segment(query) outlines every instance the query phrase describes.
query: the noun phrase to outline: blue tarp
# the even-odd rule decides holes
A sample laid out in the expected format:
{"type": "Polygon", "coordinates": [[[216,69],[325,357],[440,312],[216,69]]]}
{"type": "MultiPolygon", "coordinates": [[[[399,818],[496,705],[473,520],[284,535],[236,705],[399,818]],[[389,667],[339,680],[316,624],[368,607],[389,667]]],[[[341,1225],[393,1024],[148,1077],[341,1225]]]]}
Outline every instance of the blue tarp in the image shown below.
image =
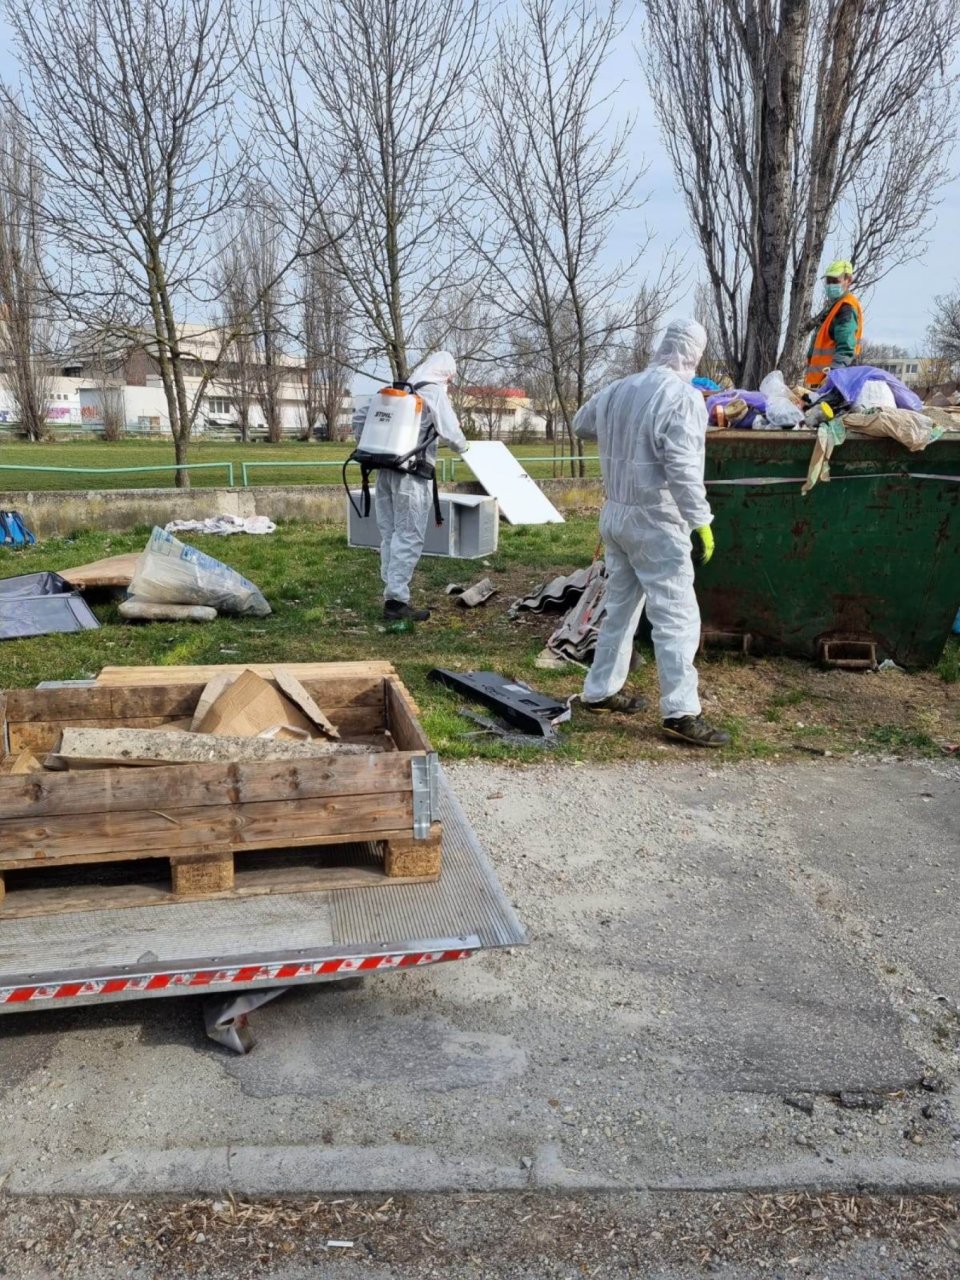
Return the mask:
{"type": "Polygon", "coordinates": [[[892,389],[897,408],[919,411],[923,408],[921,399],[898,379],[888,372],[871,366],[858,365],[845,368],[830,369],[821,392],[827,391],[832,387],[850,404],[856,404],[860,397],[864,384],[869,381],[883,381],[892,389]]]}

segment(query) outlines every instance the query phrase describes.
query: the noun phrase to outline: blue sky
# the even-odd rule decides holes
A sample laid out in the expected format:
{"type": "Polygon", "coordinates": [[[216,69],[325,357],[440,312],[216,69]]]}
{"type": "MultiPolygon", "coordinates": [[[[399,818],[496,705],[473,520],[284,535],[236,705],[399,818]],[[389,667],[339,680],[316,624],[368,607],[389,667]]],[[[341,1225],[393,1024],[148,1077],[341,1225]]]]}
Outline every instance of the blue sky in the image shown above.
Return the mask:
{"type": "MultiPolygon", "coordinates": [[[[672,167],[663,147],[635,51],[641,35],[640,19],[635,16],[621,39],[612,70],[623,81],[615,106],[622,114],[633,113],[637,120],[630,142],[630,159],[638,165],[645,160],[648,168],[639,190],[649,197],[642,212],[624,223],[611,243],[611,256],[630,257],[632,246],[650,230],[656,238],[651,249],[649,271],[655,275],[657,258],[674,239],[685,258],[685,279],[674,310],[677,315],[691,310],[692,292],[699,269],[699,252],[689,232],[684,204],[676,189],[672,167]]],[[[870,340],[909,347],[911,354],[921,351],[934,295],[960,286],[960,177],[956,177],[945,190],[928,238],[928,247],[918,261],[896,269],[866,299],[866,336],[870,340]]],[[[7,29],[0,16],[0,76],[8,80],[16,77],[16,64],[7,29]]],[[[65,69],[65,84],[69,84],[69,71],[65,69]]]]}

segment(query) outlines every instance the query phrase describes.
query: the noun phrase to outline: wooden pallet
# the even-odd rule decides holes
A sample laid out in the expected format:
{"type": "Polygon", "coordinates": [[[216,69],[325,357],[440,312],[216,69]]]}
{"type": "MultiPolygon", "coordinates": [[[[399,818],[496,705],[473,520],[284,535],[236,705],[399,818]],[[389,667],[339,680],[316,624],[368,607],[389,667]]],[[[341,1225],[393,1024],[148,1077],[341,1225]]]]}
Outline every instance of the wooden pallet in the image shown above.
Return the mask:
{"type": "MultiPolygon", "coordinates": [[[[371,754],[253,763],[218,763],[0,775],[0,899],[4,876],[41,868],[63,868],[161,858],[170,869],[172,885],[161,890],[167,900],[235,894],[243,873],[234,856],[261,850],[317,849],[326,846],[383,845],[383,863],[373,882],[433,879],[440,873],[440,827],[426,839],[414,839],[414,767],[422,767],[433,751],[417,720],[415,704],[388,663],[294,665],[291,669],[338,727],[346,741],[375,740],[383,749],[371,754]]],[[[0,695],[0,740],[9,758],[28,750],[40,758],[55,749],[66,726],[155,728],[191,716],[210,677],[224,668],[120,669],[125,679],[93,686],[9,691],[0,695]]],[[[252,889],[249,877],[242,892],[282,892],[278,880],[264,880],[268,867],[252,889]]],[[[77,901],[65,888],[62,901],[77,901]]],[[[369,867],[360,881],[371,884],[369,867]]]]}
{"type": "Polygon", "coordinates": [[[0,899],[0,920],[116,908],[172,905],[228,898],[366,888],[384,885],[428,883],[439,878],[441,833],[438,825],[428,841],[395,840],[331,846],[320,850],[242,854],[230,853],[216,857],[170,856],[166,871],[160,861],[128,860],[54,868],[15,870],[6,874],[7,891],[0,899]]]}

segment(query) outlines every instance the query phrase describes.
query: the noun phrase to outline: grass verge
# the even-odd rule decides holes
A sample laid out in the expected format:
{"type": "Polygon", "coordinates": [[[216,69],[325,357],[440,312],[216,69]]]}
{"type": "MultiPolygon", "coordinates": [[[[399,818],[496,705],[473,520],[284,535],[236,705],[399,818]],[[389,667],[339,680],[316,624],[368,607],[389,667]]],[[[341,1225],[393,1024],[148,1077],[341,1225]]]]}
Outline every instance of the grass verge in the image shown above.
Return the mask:
{"type": "MultiPolygon", "coordinates": [[[[539,671],[534,661],[558,619],[526,613],[513,622],[506,614],[509,603],[547,578],[590,562],[598,532],[594,519],[570,519],[563,525],[502,529],[500,550],[486,562],[424,559],[416,575],[415,596],[435,608],[434,619],[409,633],[391,634],[382,630],[378,560],[373,552],[348,549],[341,529],[289,523],[269,537],[195,538],[195,545],[235,567],[259,585],[275,609],[270,619],[220,619],[208,625],[168,624],[133,626],[120,622],[115,601],[95,605],[101,631],[3,642],[0,646],[0,687],[28,687],[42,680],[90,677],[106,665],[348,660],[381,657],[394,663],[421,705],[428,734],[445,758],[543,759],[542,750],[509,748],[475,734],[476,727],[458,714],[463,700],[427,680],[432,667],[491,669],[524,680],[547,693],[566,696],[580,691],[582,671],[539,671]],[[489,574],[501,590],[484,608],[462,610],[443,594],[447,582],[470,583],[489,574]]],[[[912,674],[824,671],[794,659],[744,659],[726,654],[701,663],[701,681],[705,713],[732,733],[731,747],[698,760],[793,759],[864,752],[910,756],[940,755],[945,745],[960,742],[960,691],[946,673],[958,650],[952,641],[939,670],[912,674]]],[[[551,758],[584,761],[679,758],[683,749],[658,737],[656,668],[650,653],[631,683],[650,700],[650,710],[635,717],[593,715],[576,710],[551,758]]],[[[70,540],[53,540],[19,553],[0,551],[0,577],[43,569],[57,570],[142,547],[148,531],[122,535],[86,532],[70,540]]]]}

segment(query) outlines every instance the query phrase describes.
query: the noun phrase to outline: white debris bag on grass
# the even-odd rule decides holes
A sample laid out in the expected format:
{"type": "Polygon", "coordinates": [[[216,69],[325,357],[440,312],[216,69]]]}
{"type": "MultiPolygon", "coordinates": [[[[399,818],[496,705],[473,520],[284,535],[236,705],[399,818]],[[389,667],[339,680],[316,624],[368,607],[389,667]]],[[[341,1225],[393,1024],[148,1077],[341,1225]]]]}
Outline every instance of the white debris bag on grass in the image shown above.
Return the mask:
{"type": "Polygon", "coordinates": [[[272,534],[276,529],[276,524],[267,517],[263,516],[244,517],[233,515],[220,515],[200,520],[176,520],[166,523],[165,533],[200,533],[214,535],[232,535],[242,533],[253,535],[261,535],[272,534]]]}
{"type": "Polygon", "coordinates": [[[183,543],[160,528],[155,527],[145,549],[139,558],[129,592],[136,600],[163,603],[192,604],[210,606],[223,613],[263,617],[272,613],[269,604],[256,586],[227,565],[183,543]]]}

